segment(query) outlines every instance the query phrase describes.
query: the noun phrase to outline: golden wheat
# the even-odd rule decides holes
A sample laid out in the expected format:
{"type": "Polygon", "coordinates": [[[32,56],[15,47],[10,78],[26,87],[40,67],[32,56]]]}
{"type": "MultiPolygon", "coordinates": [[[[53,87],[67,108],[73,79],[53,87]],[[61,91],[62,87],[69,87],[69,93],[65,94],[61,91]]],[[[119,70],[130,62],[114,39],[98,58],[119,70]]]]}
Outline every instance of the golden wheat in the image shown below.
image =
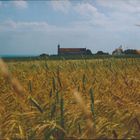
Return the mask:
{"type": "Polygon", "coordinates": [[[87,139],[91,138],[100,139],[124,139],[133,138],[138,139],[140,136],[140,85],[140,60],[132,58],[130,59],[119,59],[112,58],[108,59],[86,60],[61,60],[57,61],[41,60],[22,62],[23,61],[12,62],[8,62],[7,65],[0,59],[0,139],[78,139],[83,138],[87,139]]]}

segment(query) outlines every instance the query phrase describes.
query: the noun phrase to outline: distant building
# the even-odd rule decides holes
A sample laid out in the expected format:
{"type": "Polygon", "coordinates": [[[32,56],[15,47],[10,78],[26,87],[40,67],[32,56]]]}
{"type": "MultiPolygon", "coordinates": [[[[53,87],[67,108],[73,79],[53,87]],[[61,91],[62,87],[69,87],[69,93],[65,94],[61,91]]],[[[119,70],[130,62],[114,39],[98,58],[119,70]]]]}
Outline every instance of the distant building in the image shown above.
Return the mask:
{"type": "Polygon", "coordinates": [[[130,49],[128,49],[123,52],[123,53],[127,55],[140,55],[140,50],[130,49]]]}
{"type": "Polygon", "coordinates": [[[140,56],[140,50],[137,50],[137,54],[139,54],[140,56]]]}
{"type": "Polygon", "coordinates": [[[122,55],[123,53],[122,44],[119,48],[115,49],[112,53],[112,55],[122,55]]]}
{"type": "Polygon", "coordinates": [[[85,48],[60,48],[60,45],[58,45],[58,55],[83,55],[87,53],[87,49],[85,48]]]}

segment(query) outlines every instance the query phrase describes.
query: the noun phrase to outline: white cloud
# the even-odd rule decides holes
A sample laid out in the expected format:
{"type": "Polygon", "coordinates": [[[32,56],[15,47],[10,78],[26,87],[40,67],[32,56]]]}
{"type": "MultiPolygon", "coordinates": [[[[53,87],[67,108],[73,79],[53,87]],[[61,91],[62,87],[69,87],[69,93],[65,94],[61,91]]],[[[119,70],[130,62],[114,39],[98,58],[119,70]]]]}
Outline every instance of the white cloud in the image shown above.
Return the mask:
{"type": "Polygon", "coordinates": [[[71,24],[68,24],[70,25],[64,27],[62,26],[51,25],[46,22],[46,21],[41,22],[35,21],[37,22],[17,22],[13,20],[6,20],[8,21],[1,22],[0,25],[0,32],[3,31],[30,31],[28,32],[32,31],[36,31],[51,32],[76,32],[74,33],[79,32],[86,32],[87,30],[87,28],[80,28],[82,27],[75,23],[71,24]]]}
{"type": "Polygon", "coordinates": [[[79,24],[81,27],[82,25],[82,24],[90,27],[97,26],[95,27],[100,27],[105,26],[109,24],[108,17],[106,17],[104,13],[99,12],[99,11],[93,4],[86,2],[87,3],[83,2],[82,3],[78,3],[74,8],[75,11],[80,14],[80,16],[84,17],[83,18],[83,21],[77,22],[76,21],[77,26],[79,24]]]}
{"type": "Polygon", "coordinates": [[[78,24],[81,25],[83,24],[95,26],[99,25],[100,26],[104,24],[106,24],[107,20],[107,18],[103,13],[99,12],[97,8],[92,4],[88,2],[84,1],[82,2],[78,2],[72,3],[68,0],[62,1],[56,0],[58,1],[52,1],[52,6],[54,10],[63,12],[64,13],[68,13],[75,12],[79,14],[81,20],[83,19],[83,21],[78,21],[72,23],[71,25],[74,24],[72,25],[79,27],[77,26],[78,24]],[[95,20],[92,20],[93,19],[95,20]]]}
{"type": "Polygon", "coordinates": [[[114,1],[110,0],[96,0],[97,3],[100,8],[104,9],[105,12],[103,12],[107,15],[108,19],[109,26],[107,28],[109,27],[109,29],[114,30],[123,30],[127,31],[130,30],[134,30],[135,26],[135,24],[139,23],[140,15],[140,1],[138,0],[118,0],[114,1]]]}
{"type": "Polygon", "coordinates": [[[0,24],[0,31],[21,31],[36,30],[45,30],[49,29],[49,26],[47,22],[16,22],[12,20],[7,20],[9,21],[5,21],[1,23],[0,24]]]}
{"type": "MultiPolygon", "coordinates": [[[[108,7],[106,4],[103,0],[99,0],[97,6],[93,5],[96,3],[82,2],[70,3],[70,1],[51,1],[54,5],[55,10],[58,10],[62,12],[67,13],[69,8],[74,12],[78,13],[80,17],[78,20],[72,21],[64,27],[50,25],[46,22],[17,22],[10,20],[4,22],[0,24],[0,30],[22,30],[47,31],[65,30],[66,31],[70,30],[83,31],[94,29],[96,28],[111,31],[130,31],[134,30],[136,24],[139,23],[140,15],[138,16],[137,14],[125,12],[120,11],[109,8],[117,2],[112,1],[112,3],[109,3],[112,0],[104,0],[108,3],[108,7]],[[106,7],[105,12],[103,12],[103,7],[106,7]],[[63,6],[65,5],[63,4],[67,5],[69,6],[63,6]],[[56,5],[53,3],[57,3],[56,5]]],[[[126,2],[122,0],[118,0],[118,4],[119,3],[124,3],[126,2]]],[[[136,4],[136,2],[132,3],[132,0],[127,3],[134,5],[136,4]]],[[[115,6],[119,8],[119,5],[115,5],[115,6]]]]}
{"type": "Polygon", "coordinates": [[[12,3],[16,8],[23,9],[28,7],[27,1],[23,0],[19,0],[15,1],[12,1],[12,3]]]}
{"type": "Polygon", "coordinates": [[[97,8],[92,5],[88,3],[79,3],[74,7],[75,11],[77,11],[79,14],[88,16],[95,15],[98,13],[97,8]]]}
{"type": "Polygon", "coordinates": [[[130,31],[134,30],[136,22],[137,23],[139,23],[140,15],[138,11],[140,10],[140,1],[136,0],[132,1],[133,0],[126,0],[128,1],[122,0],[113,1],[111,0],[96,0],[96,6],[94,5],[95,3],[84,2],[80,3],[73,7],[76,12],[80,14],[83,18],[82,21],[77,21],[75,22],[77,26],[81,26],[81,28],[85,28],[90,27],[92,28],[96,27],[104,29],[102,30],[115,31],[130,31]]]}
{"type": "Polygon", "coordinates": [[[140,12],[140,1],[138,0],[114,0],[116,1],[108,0],[97,0],[97,3],[101,6],[111,9],[112,11],[125,12],[136,13],[140,12]]]}
{"type": "Polygon", "coordinates": [[[68,0],[55,0],[57,1],[52,1],[52,6],[55,11],[60,11],[64,13],[68,13],[68,11],[69,11],[71,6],[71,2],[68,0]]]}
{"type": "Polygon", "coordinates": [[[41,28],[47,28],[48,26],[47,22],[17,22],[16,24],[17,28],[27,28],[25,27],[32,28],[38,28],[36,29],[41,28]]]}

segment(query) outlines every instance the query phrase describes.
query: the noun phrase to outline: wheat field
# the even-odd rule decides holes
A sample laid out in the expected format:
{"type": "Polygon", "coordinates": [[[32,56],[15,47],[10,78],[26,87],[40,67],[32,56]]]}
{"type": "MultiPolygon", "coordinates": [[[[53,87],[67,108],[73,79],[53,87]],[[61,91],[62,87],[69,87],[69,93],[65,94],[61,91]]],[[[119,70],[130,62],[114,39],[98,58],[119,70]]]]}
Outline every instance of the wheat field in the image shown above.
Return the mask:
{"type": "Polygon", "coordinates": [[[132,58],[125,58],[121,59],[113,58],[107,59],[79,60],[40,60],[26,61],[6,62],[0,61],[0,139],[15,140],[30,140],[37,139],[42,140],[73,139],[136,139],[140,138],[140,59],[132,58]]]}

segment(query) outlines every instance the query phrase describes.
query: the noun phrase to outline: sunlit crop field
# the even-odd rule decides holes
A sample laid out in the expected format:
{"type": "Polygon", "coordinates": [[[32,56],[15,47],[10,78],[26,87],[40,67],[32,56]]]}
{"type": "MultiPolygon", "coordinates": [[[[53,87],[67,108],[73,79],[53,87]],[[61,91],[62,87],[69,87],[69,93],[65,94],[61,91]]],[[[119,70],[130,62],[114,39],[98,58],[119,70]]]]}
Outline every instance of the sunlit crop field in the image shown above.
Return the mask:
{"type": "Polygon", "coordinates": [[[55,139],[106,139],[104,138],[113,139],[140,138],[140,59],[116,59],[111,58],[109,59],[77,60],[65,60],[51,61],[53,60],[27,61],[7,62],[8,68],[1,62],[0,65],[0,134],[0,139],[22,139],[26,140],[39,139],[55,139]]]}

